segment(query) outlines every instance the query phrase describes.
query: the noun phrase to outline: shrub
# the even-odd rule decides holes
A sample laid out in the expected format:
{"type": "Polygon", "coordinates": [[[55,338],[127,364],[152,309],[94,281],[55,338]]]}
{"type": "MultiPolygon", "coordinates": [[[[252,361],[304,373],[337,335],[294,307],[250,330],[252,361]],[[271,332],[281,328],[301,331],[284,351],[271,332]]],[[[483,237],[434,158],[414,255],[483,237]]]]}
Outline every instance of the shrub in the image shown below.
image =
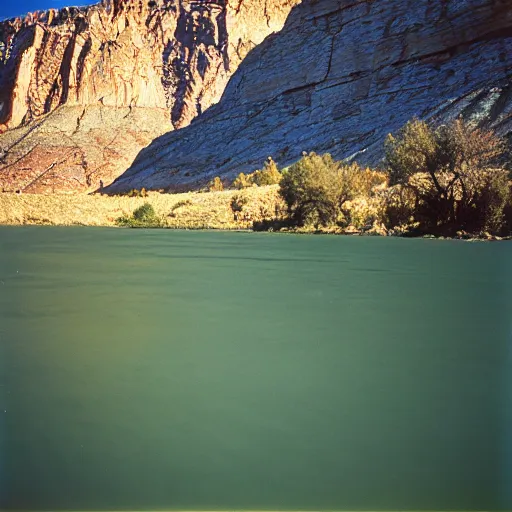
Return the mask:
{"type": "Polygon", "coordinates": [[[181,200],[176,203],[172,206],[172,211],[176,210],[183,207],[189,206],[193,204],[191,200],[189,199],[185,199],[187,200],[181,200]]]}
{"type": "Polygon", "coordinates": [[[237,194],[232,197],[232,199],[230,204],[231,208],[234,213],[241,212],[242,212],[244,206],[248,204],[249,200],[248,200],[247,196],[246,196],[242,194],[237,194]]]}
{"type": "Polygon", "coordinates": [[[277,165],[270,156],[268,160],[265,164],[263,169],[255,171],[249,178],[251,183],[260,186],[266,186],[279,184],[281,182],[282,176],[278,169],[277,165]]]}
{"type": "Polygon", "coordinates": [[[143,228],[162,227],[162,220],[156,216],[153,206],[149,203],[145,203],[135,210],[131,216],[124,216],[117,219],[116,223],[120,226],[139,228],[143,228]]]}
{"type": "Polygon", "coordinates": [[[507,172],[496,167],[496,163],[505,152],[505,143],[491,131],[482,130],[460,120],[435,128],[422,121],[413,120],[404,127],[396,137],[389,135],[386,144],[386,161],[391,184],[399,184],[412,190],[416,196],[415,201],[416,217],[424,231],[441,232],[462,230],[477,231],[488,229],[494,231],[499,230],[503,222],[507,191],[507,172]]]}
{"type": "Polygon", "coordinates": [[[146,189],[144,188],[140,189],[142,190],[133,189],[129,191],[126,195],[129,197],[142,197],[144,198],[148,196],[148,193],[146,189]]]}
{"type": "Polygon", "coordinates": [[[282,174],[280,173],[276,163],[269,157],[262,170],[258,170],[248,175],[241,173],[239,174],[232,184],[233,188],[241,190],[253,186],[267,186],[279,184],[282,178],[282,174]]]}
{"type": "Polygon", "coordinates": [[[257,221],[253,221],[252,230],[258,232],[270,232],[279,231],[283,229],[288,229],[294,226],[289,219],[264,219],[257,221]]]}
{"type": "Polygon", "coordinates": [[[133,212],[133,218],[138,221],[146,221],[151,220],[155,218],[155,211],[153,207],[150,203],[145,203],[133,212]]]}
{"type": "Polygon", "coordinates": [[[244,173],[240,173],[234,181],[232,185],[235,189],[241,190],[249,187],[253,185],[249,177],[245,174],[244,173]]]}
{"type": "Polygon", "coordinates": [[[347,165],[333,160],[330,154],[318,155],[311,152],[289,168],[288,172],[283,175],[280,193],[287,205],[289,214],[295,223],[300,226],[311,224],[327,226],[342,221],[347,212],[343,210],[344,204],[354,198],[356,194],[355,182],[359,179],[357,175],[361,170],[357,164],[351,164],[347,165]]]}
{"type": "Polygon", "coordinates": [[[356,196],[371,197],[376,189],[381,189],[387,187],[388,183],[388,177],[386,173],[373,170],[369,168],[362,169],[356,164],[352,164],[352,166],[347,166],[352,170],[351,179],[351,185],[356,196]]]}
{"type": "Polygon", "coordinates": [[[216,192],[223,191],[224,187],[220,177],[216,176],[213,180],[209,182],[208,186],[208,190],[211,192],[216,192]]]}
{"type": "Polygon", "coordinates": [[[509,182],[509,187],[508,198],[504,210],[504,220],[505,220],[503,228],[503,233],[507,235],[512,234],[512,184],[509,182]]]}
{"type": "Polygon", "coordinates": [[[484,231],[495,233],[499,233],[506,226],[506,209],[509,204],[510,198],[510,189],[508,179],[508,171],[501,170],[497,170],[485,174],[481,185],[475,195],[474,207],[468,213],[468,218],[471,213],[473,218],[468,220],[472,223],[482,227],[484,231]]]}
{"type": "Polygon", "coordinates": [[[189,206],[193,204],[191,200],[189,199],[185,199],[187,200],[181,200],[172,205],[171,210],[169,214],[169,217],[176,217],[177,215],[177,210],[189,206]]]}
{"type": "Polygon", "coordinates": [[[408,226],[414,222],[416,194],[410,188],[399,185],[387,189],[384,199],[384,205],[383,222],[387,229],[408,226]]]}
{"type": "Polygon", "coordinates": [[[353,226],[359,230],[366,231],[371,230],[374,225],[382,225],[384,216],[383,213],[383,203],[381,198],[359,196],[354,199],[346,203],[344,209],[344,216],[345,218],[343,224],[353,226]]]}

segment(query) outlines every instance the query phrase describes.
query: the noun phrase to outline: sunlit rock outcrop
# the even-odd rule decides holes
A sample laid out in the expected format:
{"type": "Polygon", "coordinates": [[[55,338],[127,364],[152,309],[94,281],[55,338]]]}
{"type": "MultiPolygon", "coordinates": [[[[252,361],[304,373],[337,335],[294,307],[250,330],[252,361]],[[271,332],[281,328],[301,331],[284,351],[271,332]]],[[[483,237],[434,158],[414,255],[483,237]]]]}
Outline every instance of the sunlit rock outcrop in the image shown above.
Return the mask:
{"type": "Polygon", "coordinates": [[[231,75],[248,52],[269,34],[281,28],[291,8],[298,0],[227,0],[109,0],[93,6],[38,12],[0,23],[0,134],[0,146],[3,156],[0,165],[0,189],[34,191],[88,190],[97,187],[101,180],[107,184],[130,165],[134,156],[154,138],[170,130],[188,125],[192,119],[219,100],[231,75]]]}
{"type": "Polygon", "coordinates": [[[165,188],[193,188],[214,176],[233,178],[238,172],[258,169],[269,155],[283,166],[297,160],[303,151],[331,152],[337,158],[357,157],[363,163],[379,163],[386,134],[399,128],[414,116],[441,121],[460,115],[494,127],[504,135],[512,131],[512,7],[508,0],[305,0],[291,12],[282,31],[268,38],[249,54],[230,81],[221,101],[183,131],[165,134],[140,153],[133,165],[109,190],[118,191],[133,187],[165,188]]]}

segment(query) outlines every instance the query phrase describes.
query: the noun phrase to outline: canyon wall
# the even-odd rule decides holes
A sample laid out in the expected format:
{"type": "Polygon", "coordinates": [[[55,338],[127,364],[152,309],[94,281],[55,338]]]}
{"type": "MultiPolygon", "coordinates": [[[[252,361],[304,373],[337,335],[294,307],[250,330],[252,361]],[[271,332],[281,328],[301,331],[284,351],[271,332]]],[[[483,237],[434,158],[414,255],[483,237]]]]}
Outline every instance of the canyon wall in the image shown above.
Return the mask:
{"type": "Polygon", "coordinates": [[[131,168],[109,188],[113,192],[139,187],[179,189],[195,188],[217,175],[229,181],[238,173],[259,169],[269,155],[284,167],[301,157],[302,151],[331,152],[336,158],[354,158],[364,163],[377,164],[382,156],[382,145],[387,134],[398,129],[414,116],[440,123],[461,116],[485,126],[492,126],[505,137],[512,132],[512,6],[508,0],[305,0],[293,9],[282,31],[269,37],[248,55],[230,81],[220,102],[185,129],[161,136],[139,154],[131,168]]]}
{"type": "Polygon", "coordinates": [[[80,8],[67,8],[34,13],[0,23],[0,189],[33,192],[93,190],[102,182],[108,184],[131,164],[137,153],[159,135],[184,126],[220,99],[229,78],[250,50],[263,41],[268,34],[281,28],[291,8],[298,0],[167,0],[104,0],[101,4],[80,8]]]}

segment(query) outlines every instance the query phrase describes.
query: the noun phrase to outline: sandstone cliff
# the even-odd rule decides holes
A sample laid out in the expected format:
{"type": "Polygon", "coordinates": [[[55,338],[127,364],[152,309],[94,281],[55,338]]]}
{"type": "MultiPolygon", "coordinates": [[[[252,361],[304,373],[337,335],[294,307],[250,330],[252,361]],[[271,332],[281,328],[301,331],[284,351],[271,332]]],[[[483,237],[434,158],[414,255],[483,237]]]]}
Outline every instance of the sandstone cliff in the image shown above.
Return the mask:
{"type": "Polygon", "coordinates": [[[262,4],[257,0],[105,0],[100,4],[82,8],[68,8],[37,13],[0,23],[0,134],[0,158],[0,189],[34,191],[86,190],[97,187],[100,179],[108,183],[128,167],[137,153],[157,136],[175,128],[183,127],[219,99],[230,76],[248,52],[270,33],[281,28],[291,8],[298,0],[268,0],[262,4]]]}
{"type": "Polygon", "coordinates": [[[162,136],[140,153],[134,164],[109,190],[118,191],[134,187],[163,188],[191,188],[217,175],[231,179],[240,171],[253,171],[270,155],[283,166],[299,158],[303,151],[331,152],[336,157],[355,157],[364,163],[378,163],[385,134],[397,129],[414,116],[442,121],[460,115],[494,126],[503,134],[512,132],[512,6],[508,0],[305,0],[294,8],[281,32],[270,37],[249,54],[230,81],[221,101],[185,129],[162,136]]]}

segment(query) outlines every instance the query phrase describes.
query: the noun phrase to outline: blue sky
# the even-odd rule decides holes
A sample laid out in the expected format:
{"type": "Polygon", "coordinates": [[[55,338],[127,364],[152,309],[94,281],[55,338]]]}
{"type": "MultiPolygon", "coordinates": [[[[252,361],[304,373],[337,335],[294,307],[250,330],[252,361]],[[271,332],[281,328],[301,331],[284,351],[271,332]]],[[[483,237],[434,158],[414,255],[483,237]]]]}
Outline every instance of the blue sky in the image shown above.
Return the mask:
{"type": "Polygon", "coordinates": [[[51,8],[60,8],[66,6],[73,5],[77,6],[95,3],[99,0],[32,0],[0,0],[0,19],[9,18],[25,14],[25,13],[37,10],[45,10],[51,8]]]}

